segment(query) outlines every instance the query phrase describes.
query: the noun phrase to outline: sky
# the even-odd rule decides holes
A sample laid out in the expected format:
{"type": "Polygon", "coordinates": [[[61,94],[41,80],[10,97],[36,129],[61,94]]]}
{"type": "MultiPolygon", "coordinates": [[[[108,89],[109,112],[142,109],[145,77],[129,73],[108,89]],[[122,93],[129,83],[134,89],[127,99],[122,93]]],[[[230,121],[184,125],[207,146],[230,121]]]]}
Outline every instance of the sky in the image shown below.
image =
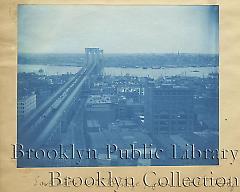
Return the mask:
{"type": "Polygon", "coordinates": [[[18,53],[83,53],[86,47],[99,47],[103,49],[105,53],[178,53],[206,53],[213,54],[218,53],[219,45],[218,35],[219,31],[218,22],[218,6],[126,6],[94,5],[19,5],[18,10],[18,53]]]}

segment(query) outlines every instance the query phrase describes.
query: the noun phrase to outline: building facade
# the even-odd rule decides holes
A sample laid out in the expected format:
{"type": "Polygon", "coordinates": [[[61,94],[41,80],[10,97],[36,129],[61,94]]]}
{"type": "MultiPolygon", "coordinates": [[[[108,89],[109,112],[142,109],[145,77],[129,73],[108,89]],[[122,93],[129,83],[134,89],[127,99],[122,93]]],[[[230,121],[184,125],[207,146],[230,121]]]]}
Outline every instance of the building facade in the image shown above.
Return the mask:
{"type": "Polygon", "coordinates": [[[163,85],[159,87],[153,86],[155,85],[151,85],[147,87],[146,86],[145,91],[144,116],[144,125],[145,129],[149,131],[152,135],[156,136],[160,134],[165,133],[172,134],[185,133],[189,132],[193,130],[194,117],[193,106],[193,92],[189,89],[185,87],[176,86],[168,85],[163,85]]]}
{"type": "Polygon", "coordinates": [[[107,128],[109,123],[114,122],[116,118],[116,106],[112,101],[110,96],[106,95],[91,95],[87,100],[85,107],[85,114],[84,112],[86,122],[89,120],[94,120],[99,122],[101,128],[107,128]]]}
{"type": "Polygon", "coordinates": [[[33,94],[24,96],[19,98],[17,102],[17,115],[20,117],[24,117],[29,114],[29,113],[35,109],[36,109],[36,95],[35,93],[33,94]]]}

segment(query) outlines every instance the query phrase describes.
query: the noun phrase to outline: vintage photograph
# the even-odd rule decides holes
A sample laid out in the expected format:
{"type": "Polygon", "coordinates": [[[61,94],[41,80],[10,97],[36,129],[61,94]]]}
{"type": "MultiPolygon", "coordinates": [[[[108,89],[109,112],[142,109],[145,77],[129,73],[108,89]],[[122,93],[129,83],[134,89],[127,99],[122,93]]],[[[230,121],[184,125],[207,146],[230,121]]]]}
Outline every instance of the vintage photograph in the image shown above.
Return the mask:
{"type": "Polygon", "coordinates": [[[17,144],[13,145],[14,156],[17,160],[17,167],[21,168],[30,167],[85,167],[118,166],[177,166],[218,165],[219,135],[219,7],[215,5],[187,5],[156,6],[140,5],[23,5],[18,5],[17,28],[17,44],[18,48],[17,65],[17,144]]]}

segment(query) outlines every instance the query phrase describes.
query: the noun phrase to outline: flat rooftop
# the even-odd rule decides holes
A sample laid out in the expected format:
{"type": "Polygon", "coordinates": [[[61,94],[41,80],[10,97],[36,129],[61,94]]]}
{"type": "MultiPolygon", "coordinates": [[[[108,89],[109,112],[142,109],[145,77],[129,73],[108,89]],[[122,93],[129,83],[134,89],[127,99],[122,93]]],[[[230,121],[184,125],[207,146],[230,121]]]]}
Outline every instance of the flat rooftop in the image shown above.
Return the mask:
{"type": "Polygon", "coordinates": [[[91,95],[87,100],[87,101],[86,103],[91,105],[92,104],[111,104],[112,102],[111,97],[106,95],[100,96],[102,95],[91,95]]]}
{"type": "Polygon", "coordinates": [[[97,132],[89,133],[90,138],[92,145],[93,148],[105,148],[107,144],[115,144],[119,147],[130,148],[130,144],[134,144],[137,147],[143,147],[143,144],[152,144],[152,139],[147,135],[141,132],[132,131],[126,130],[121,130],[117,131],[115,130],[113,131],[105,130],[101,132],[97,132]]]}

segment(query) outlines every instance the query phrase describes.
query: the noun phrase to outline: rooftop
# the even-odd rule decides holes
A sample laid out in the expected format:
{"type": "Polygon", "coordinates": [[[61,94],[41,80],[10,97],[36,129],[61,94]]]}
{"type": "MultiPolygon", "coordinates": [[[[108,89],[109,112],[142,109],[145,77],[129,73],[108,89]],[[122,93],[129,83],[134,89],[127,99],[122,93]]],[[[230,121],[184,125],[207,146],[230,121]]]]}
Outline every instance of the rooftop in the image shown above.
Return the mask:
{"type": "Polygon", "coordinates": [[[145,144],[151,144],[152,142],[151,138],[145,134],[140,132],[126,130],[112,131],[106,130],[102,132],[98,132],[90,133],[90,137],[93,147],[98,148],[105,148],[107,144],[115,143],[118,147],[130,148],[130,144],[135,144],[136,147],[142,147],[144,143],[145,144]]]}
{"type": "Polygon", "coordinates": [[[87,100],[87,104],[111,104],[112,102],[111,97],[107,95],[102,95],[104,96],[98,95],[91,95],[87,100]]]}
{"type": "Polygon", "coordinates": [[[96,120],[87,120],[87,127],[92,128],[96,127],[100,127],[100,125],[98,121],[96,120]]]}
{"type": "Polygon", "coordinates": [[[19,96],[18,97],[17,101],[18,99],[18,102],[24,101],[30,98],[31,97],[36,95],[34,92],[32,93],[19,96]]]}

